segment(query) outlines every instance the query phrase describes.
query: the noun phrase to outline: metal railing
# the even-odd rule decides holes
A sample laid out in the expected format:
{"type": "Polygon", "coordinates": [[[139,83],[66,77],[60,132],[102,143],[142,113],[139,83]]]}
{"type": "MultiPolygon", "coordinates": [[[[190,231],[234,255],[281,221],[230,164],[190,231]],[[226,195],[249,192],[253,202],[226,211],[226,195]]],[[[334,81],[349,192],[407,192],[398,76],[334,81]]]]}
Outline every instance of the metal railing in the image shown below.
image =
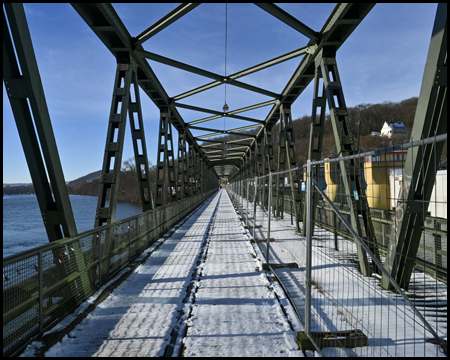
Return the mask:
{"type": "MultiPolygon", "coordinates": [[[[419,200],[422,210],[422,237],[416,254],[406,256],[397,252],[401,262],[412,261],[415,265],[408,288],[400,287],[386,269],[385,264],[391,233],[395,232],[393,226],[398,220],[393,210],[396,206],[401,170],[407,160],[403,150],[445,140],[447,135],[351,156],[365,165],[366,194],[369,199],[371,221],[375,228],[373,243],[369,243],[365,233],[359,234],[351,224],[347,201],[351,197],[335,182],[325,190],[317,181],[320,175],[311,171],[323,164],[333,172],[331,163],[335,163],[341,159],[332,159],[310,162],[305,177],[306,187],[302,193],[300,187],[292,190],[291,185],[284,195],[285,182],[281,183],[278,191],[279,197],[284,197],[284,214],[276,211],[281,202],[276,197],[277,190],[275,180],[281,173],[288,177],[288,172],[304,172],[302,167],[270,175],[232,182],[226,189],[244,220],[256,244],[265,258],[266,264],[278,278],[305,327],[305,335],[319,353],[326,356],[443,356],[442,348],[433,344],[446,345],[447,327],[447,249],[446,213],[440,212],[446,205],[446,182],[444,195],[438,192],[439,180],[435,181],[435,189],[430,200],[419,200]],[[283,216],[288,211],[300,220],[300,229],[306,224],[306,237],[301,237],[289,216],[283,216]],[[366,255],[370,270],[367,277],[361,273],[361,249],[366,255]],[[382,278],[387,278],[392,290],[385,290],[381,285],[382,278]],[[384,186],[380,180],[384,178],[391,188],[384,186]]],[[[340,169],[335,169],[334,179],[339,179],[340,169]]],[[[333,177],[325,171],[327,180],[333,177]]],[[[438,161],[434,159],[434,165],[436,170],[438,161]]]]}
{"type": "Polygon", "coordinates": [[[19,354],[30,342],[35,340],[72,312],[84,301],[102,286],[116,275],[171,228],[184,218],[217,190],[212,190],[206,193],[163,206],[120,221],[84,232],[76,237],[63,239],[7,257],[3,259],[3,356],[13,356],[19,354]]]}

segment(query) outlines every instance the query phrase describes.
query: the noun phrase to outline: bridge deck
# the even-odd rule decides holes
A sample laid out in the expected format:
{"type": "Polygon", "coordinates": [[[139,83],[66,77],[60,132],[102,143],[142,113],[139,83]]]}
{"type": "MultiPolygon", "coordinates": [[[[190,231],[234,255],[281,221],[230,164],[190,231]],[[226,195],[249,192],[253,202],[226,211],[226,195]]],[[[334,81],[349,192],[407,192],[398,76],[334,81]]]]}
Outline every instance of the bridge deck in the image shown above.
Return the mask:
{"type": "Polygon", "coordinates": [[[204,356],[287,356],[294,350],[297,356],[302,356],[294,340],[295,334],[282,310],[269,280],[264,272],[260,272],[261,263],[248,239],[230,200],[225,191],[221,190],[190,217],[187,221],[124,282],[62,341],[47,352],[45,356],[161,356],[165,355],[204,356]]]}

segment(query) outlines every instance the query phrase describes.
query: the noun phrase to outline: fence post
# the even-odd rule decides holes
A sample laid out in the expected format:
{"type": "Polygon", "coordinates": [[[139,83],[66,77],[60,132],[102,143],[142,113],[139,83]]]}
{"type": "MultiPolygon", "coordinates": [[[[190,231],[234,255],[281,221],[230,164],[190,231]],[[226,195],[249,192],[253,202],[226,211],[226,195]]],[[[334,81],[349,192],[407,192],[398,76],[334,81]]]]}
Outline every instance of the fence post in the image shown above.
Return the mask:
{"type": "Polygon", "coordinates": [[[267,214],[268,212],[267,235],[266,255],[266,261],[267,265],[269,265],[269,261],[270,233],[270,220],[271,210],[272,190],[272,175],[273,174],[269,173],[269,190],[268,205],[268,209],[267,214]]]}
{"type": "Polygon", "coordinates": [[[97,234],[98,244],[98,253],[99,271],[99,288],[101,288],[102,284],[102,273],[101,264],[102,260],[101,247],[101,241],[100,232],[99,230],[97,234]]]}
{"type": "Polygon", "coordinates": [[[42,335],[43,333],[43,323],[44,319],[43,308],[43,272],[42,255],[42,251],[41,249],[38,253],[38,265],[39,297],[39,334],[42,335]]]}
{"type": "Polygon", "coordinates": [[[129,258],[128,263],[130,262],[131,258],[131,221],[128,221],[128,242],[129,258]]]}
{"type": "Polygon", "coordinates": [[[240,193],[241,191],[240,197],[241,195],[241,216],[243,219],[243,198],[244,200],[243,193],[244,195],[243,186],[244,188],[243,180],[241,180],[240,193]]]}
{"type": "Polygon", "coordinates": [[[336,213],[333,211],[332,210],[333,216],[333,220],[334,234],[334,238],[335,250],[338,251],[338,243],[337,226],[337,222],[336,213]]]}
{"type": "Polygon", "coordinates": [[[307,182],[306,186],[307,198],[306,221],[306,244],[307,248],[306,253],[306,285],[305,308],[305,332],[307,336],[311,336],[311,277],[312,243],[311,219],[312,207],[312,181],[311,166],[311,162],[308,158],[307,163],[307,182]]]}
{"type": "Polygon", "coordinates": [[[253,237],[255,240],[256,241],[255,231],[256,227],[256,213],[257,199],[258,183],[258,179],[255,175],[255,185],[254,202],[254,216],[253,221],[254,219],[253,226],[253,237]]]}
{"type": "Polygon", "coordinates": [[[246,225],[248,228],[248,224],[249,208],[249,185],[250,183],[248,179],[247,178],[246,195],[246,225]]]}

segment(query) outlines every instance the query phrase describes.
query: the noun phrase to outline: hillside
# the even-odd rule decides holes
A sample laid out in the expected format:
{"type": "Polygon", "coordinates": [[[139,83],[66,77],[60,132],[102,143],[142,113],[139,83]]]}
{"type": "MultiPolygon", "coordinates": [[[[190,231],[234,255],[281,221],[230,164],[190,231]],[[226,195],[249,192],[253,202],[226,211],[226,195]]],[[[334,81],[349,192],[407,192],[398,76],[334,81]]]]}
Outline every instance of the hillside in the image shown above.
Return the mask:
{"type": "Polygon", "coordinates": [[[71,181],[67,182],[67,185],[73,185],[85,182],[89,182],[95,179],[96,179],[100,178],[102,171],[103,170],[100,170],[93,172],[81,177],[71,181]]]}

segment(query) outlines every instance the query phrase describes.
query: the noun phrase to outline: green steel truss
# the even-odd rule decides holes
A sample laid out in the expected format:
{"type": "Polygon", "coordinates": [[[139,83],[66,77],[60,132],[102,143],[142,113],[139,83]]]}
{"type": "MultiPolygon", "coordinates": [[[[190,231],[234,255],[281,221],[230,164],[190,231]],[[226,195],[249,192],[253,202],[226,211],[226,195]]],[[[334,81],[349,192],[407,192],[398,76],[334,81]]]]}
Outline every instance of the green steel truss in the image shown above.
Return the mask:
{"type": "Polygon", "coordinates": [[[127,58],[129,54],[125,54],[117,59],[118,63],[117,67],[107,133],[106,143],[102,169],[101,183],[96,212],[95,227],[114,223],[118,193],[126,124],[128,111],[138,181],[141,201],[143,211],[154,209],[153,197],[150,183],[147,150],[145,139],[144,125],[140,102],[140,97],[138,89],[137,66],[133,59],[127,58]],[[136,101],[132,102],[131,91],[134,91],[136,101]],[[108,207],[106,207],[106,201],[109,201],[108,207]]]}
{"type": "MultiPolygon", "coordinates": [[[[290,106],[315,78],[309,157],[314,160],[321,158],[325,107],[328,102],[339,156],[352,154],[357,150],[346,126],[346,108],[335,60],[336,53],[373,7],[374,3],[338,3],[320,30],[311,29],[302,22],[273,4],[255,4],[261,9],[305,36],[308,42],[304,46],[225,77],[151,52],[144,48],[145,42],[197,7],[198,3],[181,4],[133,38],[111,4],[99,3],[73,3],[72,6],[118,61],[101,177],[102,184],[98,202],[95,226],[114,221],[126,118],[129,113],[143,211],[164,204],[166,192],[169,202],[201,193],[217,186],[219,177],[242,180],[258,175],[267,175],[273,171],[297,167],[290,106]],[[179,101],[224,83],[268,96],[270,100],[226,112],[198,107],[179,101]],[[160,111],[157,171],[154,198],[150,182],[143,123],[138,87],[147,95],[160,111]],[[205,77],[211,82],[170,98],[147,60],[155,61],[205,77]],[[294,58],[299,58],[299,65],[280,93],[257,87],[237,79],[294,58]],[[206,126],[207,121],[228,117],[248,122],[249,126],[219,130],[206,126]],[[177,108],[188,109],[208,113],[205,117],[186,123],[177,108]],[[271,132],[279,120],[281,129],[278,144],[278,163],[275,163],[271,132]],[[251,118],[240,113],[266,106],[270,109],[265,119],[251,118]],[[178,132],[178,168],[174,157],[172,128],[178,132]],[[131,83],[134,87],[136,102],[130,102],[131,83]],[[224,141],[223,135],[238,135],[238,139],[224,141]],[[195,137],[190,130],[207,132],[195,137]],[[119,87],[119,79],[124,81],[124,87],[119,87]],[[246,132],[256,128],[253,134],[246,132]]],[[[50,241],[77,234],[46,106],[23,8],[16,4],[5,4],[10,29],[7,28],[4,12],[4,80],[36,191],[50,241]],[[28,100],[36,123],[37,137],[34,130],[28,100]],[[19,73],[14,48],[23,73],[19,73]],[[39,154],[39,142],[42,149],[43,159],[39,154]]],[[[442,152],[441,145],[430,146],[421,153],[410,153],[414,160],[404,173],[413,180],[418,178],[419,195],[411,191],[413,183],[405,185],[401,195],[408,214],[399,223],[399,231],[391,236],[390,252],[386,265],[392,275],[400,283],[407,287],[418,242],[415,237],[421,225],[420,211],[412,205],[417,195],[426,200],[436,171],[429,166],[420,169],[420,159],[428,160],[442,152]]],[[[420,135],[429,136],[446,132],[446,64],[444,60],[446,52],[446,5],[439,5],[413,131],[414,140],[420,135]]],[[[352,216],[352,224],[371,249],[376,250],[358,163],[340,161],[345,189],[352,216]]],[[[370,272],[366,254],[358,248],[362,272],[366,274],[370,272]]],[[[277,214],[281,216],[284,204],[279,192],[273,191],[277,214]]],[[[292,196],[299,180],[298,175],[289,179],[292,196]]],[[[263,187],[262,202],[267,207],[266,183],[263,187]]],[[[273,190],[279,190],[282,183],[277,175],[277,183],[273,182],[273,190]]],[[[301,208],[298,197],[296,211],[301,208]]]]}
{"type": "MultiPolygon", "coordinates": [[[[278,172],[292,169],[297,167],[294,132],[292,122],[291,110],[289,105],[282,105],[280,113],[281,113],[278,149],[278,172]]],[[[300,198],[295,192],[295,188],[299,189],[299,179],[297,173],[290,172],[287,174],[278,174],[276,181],[276,197],[274,202],[274,216],[282,219],[284,211],[284,191],[279,191],[285,189],[285,178],[288,178],[291,191],[291,198],[295,200],[295,209],[299,209],[297,202],[300,202],[300,198]]],[[[296,231],[300,231],[298,214],[296,210],[294,212],[296,227],[296,231]]]]}
{"type": "MultiPolygon", "coordinates": [[[[408,288],[416,257],[425,217],[423,203],[429,203],[437,171],[436,164],[442,153],[444,142],[439,142],[421,147],[408,149],[407,158],[403,172],[403,179],[400,194],[395,212],[395,224],[390,235],[388,253],[385,264],[385,268],[401,287],[408,288]]],[[[447,4],[443,3],[438,6],[425,68],[411,136],[412,140],[417,140],[442,134],[447,133],[447,4]]],[[[389,280],[383,274],[382,288],[389,288],[389,280]]]]}
{"type": "Polygon", "coordinates": [[[169,202],[173,202],[178,201],[178,182],[176,177],[174,153],[172,133],[172,128],[170,120],[171,108],[161,109],[158,143],[158,153],[156,171],[156,191],[155,196],[156,202],[156,206],[163,206],[166,202],[166,196],[169,202]],[[166,175],[168,180],[166,183],[166,175]]]}
{"type": "Polygon", "coordinates": [[[14,116],[43,219],[48,238],[50,242],[67,237],[77,236],[77,231],[57,148],[49,113],[26,19],[23,5],[18,3],[6,3],[3,18],[3,76],[7,94],[14,116]]]}
{"type": "MultiPolygon", "coordinates": [[[[318,90],[318,79],[323,78],[324,94],[328,104],[338,157],[352,155],[357,153],[356,145],[348,127],[348,114],[340,78],[334,52],[327,49],[316,61],[317,72],[315,90],[318,90]]],[[[350,212],[352,226],[379,260],[378,248],[376,246],[375,235],[362,177],[361,169],[359,161],[352,159],[348,161],[341,160],[339,163],[346,196],[350,212]]],[[[310,143],[310,155],[318,156],[321,152],[321,138],[323,130],[322,112],[318,119],[315,113],[318,106],[324,111],[324,99],[319,97],[314,93],[316,102],[313,106],[310,143]]],[[[367,254],[361,246],[357,246],[361,272],[367,276],[371,276],[367,254]]]]}
{"type": "Polygon", "coordinates": [[[189,197],[189,161],[186,149],[187,146],[185,133],[180,133],[178,139],[178,179],[179,183],[178,188],[178,194],[180,195],[180,199],[189,197]]]}

